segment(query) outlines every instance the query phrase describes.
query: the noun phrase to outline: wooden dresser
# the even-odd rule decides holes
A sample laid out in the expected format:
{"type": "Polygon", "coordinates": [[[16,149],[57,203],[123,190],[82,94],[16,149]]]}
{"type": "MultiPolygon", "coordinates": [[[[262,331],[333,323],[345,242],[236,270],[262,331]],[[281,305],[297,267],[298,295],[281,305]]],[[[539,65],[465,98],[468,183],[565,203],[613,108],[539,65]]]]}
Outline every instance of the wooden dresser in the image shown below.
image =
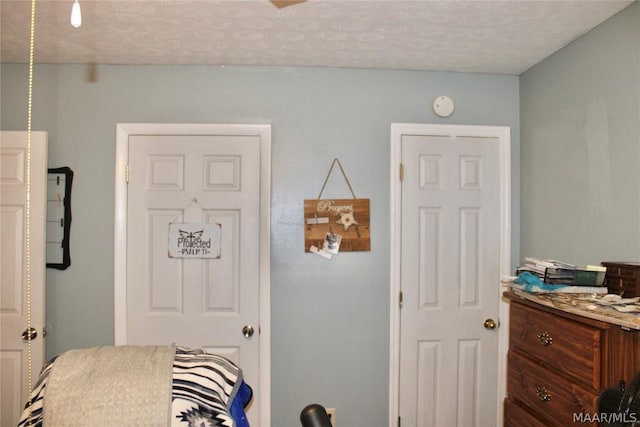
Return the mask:
{"type": "Polygon", "coordinates": [[[504,402],[504,425],[509,427],[590,425],[584,420],[593,420],[598,411],[598,394],[605,388],[618,386],[621,380],[629,381],[640,369],[640,330],[622,327],[606,321],[589,318],[524,298],[508,291],[504,296],[510,301],[510,322],[507,376],[507,395],[504,402]]]}

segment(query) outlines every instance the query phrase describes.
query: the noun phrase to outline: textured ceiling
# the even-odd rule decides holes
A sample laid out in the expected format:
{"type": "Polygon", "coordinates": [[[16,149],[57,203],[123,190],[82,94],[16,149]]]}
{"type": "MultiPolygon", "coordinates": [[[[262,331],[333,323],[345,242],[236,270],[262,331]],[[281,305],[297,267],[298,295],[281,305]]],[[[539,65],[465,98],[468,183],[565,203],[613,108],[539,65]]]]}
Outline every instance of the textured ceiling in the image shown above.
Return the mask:
{"type": "MultiPolygon", "coordinates": [[[[162,64],[186,64],[355,67],[519,74],[572,41],[630,4],[633,0],[556,0],[548,1],[526,0],[409,0],[311,0],[279,9],[267,0],[80,0],[84,24],[78,29],[68,24],[72,0],[36,0],[35,63],[162,64]]],[[[31,0],[0,0],[1,62],[28,62],[31,0]]]]}

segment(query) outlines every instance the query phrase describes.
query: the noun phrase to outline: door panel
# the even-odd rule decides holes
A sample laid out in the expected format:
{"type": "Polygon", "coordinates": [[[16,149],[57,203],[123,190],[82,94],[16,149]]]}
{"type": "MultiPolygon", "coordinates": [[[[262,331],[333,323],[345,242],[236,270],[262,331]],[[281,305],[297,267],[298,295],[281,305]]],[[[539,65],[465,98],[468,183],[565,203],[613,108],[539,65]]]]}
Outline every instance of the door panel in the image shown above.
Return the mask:
{"type": "MultiPolygon", "coordinates": [[[[258,222],[251,219],[259,210],[259,176],[255,171],[259,164],[260,142],[258,138],[202,136],[132,136],[129,141],[129,187],[128,216],[130,227],[128,235],[128,282],[135,285],[128,287],[128,342],[139,344],[164,344],[173,342],[199,348],[234,347],[238,353],[247,352],[258,344],[258,336],[247,341],[241,333],[244,324],[258,325],[258,248],[251,238],[259,234],[258,222]],[[222,223],[221,259],[193,259],[168,257],[168,233],[169,223],[222,223]],[[215,153],[233,154],[233,162],[212,162],[215,153]],[[240,234],[240,222],[245,227],[240,234]],[[215,170],[220,163],[222,171],[215,170]]],[[[239,357],[246,374],[251,375],[251,359],[239,357]]]]}
{"type": "Polygon", "coordinates": [[[203,349],[229,358],[241,367],[245,379],[257,396],[248,412],[249,419],[256,427],[264,415],[261,411],[263,389],[264,367],[261,363],[261,291],[268,271],[261,265],[265,245],[264,190],[261,173],[264,169],[265,139],[261,134],[226,134],[200,132],[177,134],[132,134],[127,138],[129,179],[127,190],[126,277],[126,334],[116,343],[141,344],[165,344],[170,343],[203,349]],[[172,258],[168,252],[169,225],[173,223],[216,223],[221,225],[221,256],[217,258],[172,258]],[[257,333],[245,338],[242,328],[251,325],[257,333]]]}
{"type": "Polygon", "coordinates": [[[498,319],[501,267],[501,220],[501,143],[498,136],[448,133],[440,132],[413,132],[402,135],[398,140],[404,175],[400,190],[401,231],[400,236],[400,282],[402,297],[399,326],[399,415],[403,426],[479,426],[496,425],[498,417],[498,331],[486,329],[483,325],[486,318],[498,319]]]}
{"type": "Polygon", "coordinates": [[[47,161],[47,137],[45,132],[31,132],[30,225],[30,295],[27,295],[27,257],[27,172],[27,133],[2,131],[0,135],[0,231],[0,262],[0,323],[1,327],[0,350],[0,383],[1,390],[0,425],[16,425],[22,409],[27,400],[29,385],[29,371],[31,375],[31,385],[35,383],[44,362],[44,342],[43,337],[44,321],[45,232],[47,161]],[[28,343],[21,338],[22,332],[27,329],[28,303],[30,303],[31,323],[39,335],[31,341],[31,369],[29,369],[28,343]]]}

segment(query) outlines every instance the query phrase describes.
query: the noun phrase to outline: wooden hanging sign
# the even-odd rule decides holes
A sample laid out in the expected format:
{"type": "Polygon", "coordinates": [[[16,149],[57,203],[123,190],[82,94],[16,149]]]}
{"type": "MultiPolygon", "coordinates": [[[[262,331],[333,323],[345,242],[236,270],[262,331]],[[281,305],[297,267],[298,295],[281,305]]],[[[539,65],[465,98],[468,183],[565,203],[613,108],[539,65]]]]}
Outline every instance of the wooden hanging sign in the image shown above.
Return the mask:
{"type": "Polygon", "coordinates": [[[340,252],[347,251],[370,251],[370,206],[369,199],[357,199],[340,161],[336,157],[332,163],[317,199],[304,200],[305,242],[305,251],[315,253],[329,259],[340,252]],[[333,169],[337,163],[354,199],[322,199],[323,193],[333,169]]]}
{"type": "Polygon", "coordinates": [[[370,199],[312,199],[304,201],[305,241],[305,252],[310,252],[313,245],[317,248],[330,247],[332,243],[327,241],[334,235],[339,238],[339,251],[371,251],[370,236],[370,199]]]}

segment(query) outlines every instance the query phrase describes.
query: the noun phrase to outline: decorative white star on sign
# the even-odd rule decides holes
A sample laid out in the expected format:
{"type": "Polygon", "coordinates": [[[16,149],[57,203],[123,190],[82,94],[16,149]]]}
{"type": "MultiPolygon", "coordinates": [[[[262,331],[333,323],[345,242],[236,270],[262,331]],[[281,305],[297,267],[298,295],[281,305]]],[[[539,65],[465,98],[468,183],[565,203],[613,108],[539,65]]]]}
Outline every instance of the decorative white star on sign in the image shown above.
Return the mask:
{"type": "Polygon", "coordinates": [[[345,232],[346,230],[347,232],[351,225],[356,224],[354,225],[359,225],[359,224],[355,219],[353,213],[353,211],[349,211],[345,212],[340,212],[340,219],[335,223],[343,225],[345,232]]]}

